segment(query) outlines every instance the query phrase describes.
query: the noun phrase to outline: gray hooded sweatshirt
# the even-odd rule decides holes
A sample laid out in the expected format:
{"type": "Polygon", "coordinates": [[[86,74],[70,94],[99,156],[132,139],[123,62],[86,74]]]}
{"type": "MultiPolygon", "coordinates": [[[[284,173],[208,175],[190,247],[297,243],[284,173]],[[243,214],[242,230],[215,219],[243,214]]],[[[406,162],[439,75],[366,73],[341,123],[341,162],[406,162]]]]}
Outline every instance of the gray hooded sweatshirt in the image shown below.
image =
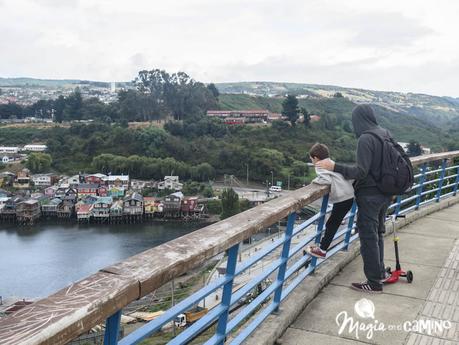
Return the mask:
{"type": "Polygon", "coordinates": [[[342,202],[346,200],[354,198],[354,189],[352,185],[353,180],[346,180],[342,175],[338,173],[333,171],[329,171],[315,166],[315,169],[317,176],[311,183],[330,185],[329,202],[333,204],[336,203],[342,202]]]}
{"type": "Polygon", "coordinates": [[[382,145],[380,141],[372,135],[363,132],[370,131],[379,135],[384,138],[392,136],[389,131],[379,126],[376,120],[373,109],[368,105],[359,105],[352,111],[352,122],[355,134],[358,139],[355,165],[348,165],[337,163],[335,165],[334,171],[341,174],[347,179],[355,179],[354,186],[356,196],[365,195],[381,194],[376,185],[375,178],[379,178],[382,153],[382,145]]]}

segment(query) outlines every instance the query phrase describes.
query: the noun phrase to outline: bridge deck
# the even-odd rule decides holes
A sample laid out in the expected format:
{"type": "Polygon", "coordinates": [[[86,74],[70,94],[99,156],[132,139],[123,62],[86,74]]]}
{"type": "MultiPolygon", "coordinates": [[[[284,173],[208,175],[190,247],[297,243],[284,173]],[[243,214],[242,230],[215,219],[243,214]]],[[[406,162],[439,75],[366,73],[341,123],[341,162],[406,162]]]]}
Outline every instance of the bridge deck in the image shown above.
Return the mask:
{"type": "MultiPolygon", "coordinates": [[[[319,344],[335,345],[368,344],[407,344],[411,345],[448,344],[457,344],[459,340],[459,204],[421,219],[399,231],[402,269],[413,270],[414,280],[411,285],[404,280],[392,285],[386,285],[383,294],[363,294],[349,288],[350,283],[364,280],[361,256],[359,256],[338,275],[322,291],[308,306],[300,316],[288,329],[279,341],[282,345],[319,344]],[[349,333],[349,326],[340,334],[336,319],[337,315],[344,310],[356,321],[361,321],[360,327],[375,324],[375,319],[389,327],[401,325],[408,321],[415,326],[415,320],[448,320],[451,324],[449,329],[433,332],[430,337],[425,330],[423,334],[415,331],[395,330],[375,331],[373,337],[367,338],[367,331],[358,331],[358,340],[355,331],[349,333]],[[360,318],[354,308],[356,302],[363,298],[370,300],[375,306],[374,318],[360,318]]],[[[386,265],[395,268],[395,259],[392,236],[387,236],[385,243],[386,265]]]]}

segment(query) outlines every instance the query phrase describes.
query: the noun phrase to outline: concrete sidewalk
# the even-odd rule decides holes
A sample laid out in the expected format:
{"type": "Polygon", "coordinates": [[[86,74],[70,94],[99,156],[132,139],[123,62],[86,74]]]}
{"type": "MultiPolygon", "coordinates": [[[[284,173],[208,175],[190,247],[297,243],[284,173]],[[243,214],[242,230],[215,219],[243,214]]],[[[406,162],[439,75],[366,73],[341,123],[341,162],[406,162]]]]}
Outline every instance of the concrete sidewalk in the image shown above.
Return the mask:
{"type": "MultiPolygon", "coordinates": [[[[364,280],[362,261],[360,255],[348,265],[319,294],[308,306],[277,342],[290,345],[317,344],[325,345],[356,344],[424,344],[459,344],[459,204],[417,220],[399,231],[402,269],[413,270],[415,280],[409,285],[404,278],[398,283],[385,286],[383,294],[364,294],[350,289],[350,283],[364,280]],[[346,327],[340,333],[340,327],[347,315],[346,327]],[[438,327],[428,335],[427,326],[438,327]],[[364,317],[371,313],[374,305],[374,317],[364,317]],[[360,329],[350,329],[351,323],[360,329]],[[339,322],[338,326],[337,317],[340,313],[339,322]],[[383,322],[385,330],[381,330],[383,322]]],[[[386,265],[395,268],[395,257],[392,236],[388,236],[385,241],[386,265]]]]}

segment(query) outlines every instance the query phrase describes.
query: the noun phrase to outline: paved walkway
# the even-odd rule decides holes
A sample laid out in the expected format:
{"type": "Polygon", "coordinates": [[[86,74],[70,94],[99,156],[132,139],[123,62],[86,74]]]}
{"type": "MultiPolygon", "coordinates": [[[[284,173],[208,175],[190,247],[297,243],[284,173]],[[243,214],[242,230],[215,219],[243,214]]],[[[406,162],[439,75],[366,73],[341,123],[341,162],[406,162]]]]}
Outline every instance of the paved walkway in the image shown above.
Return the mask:
{"type": "MultiPolygon", "coordinates": [[[[278,342],[282,344],[293,345],[313,344],[328,345],[374,344],[445,345],[459,344],[459,204],[420,219],[399,231],[402,269],[412,270],[414,274],[413,284],[408,284],[405,279],[395,284],[385,286],[384,293],[377,295],[363,294],[349,288],[349,283],[363,280],[362,260],[360,256],[343,269],[341,273],[334,278],[308,306],[300,316],[287,330],[278,342]],[[341,333],[339,327],[345,324],[341,333]],[[433,327],[429,333],[429,326],[433,327]]],[[[395,267],[395,257],[391,235],[385,240],[386,266],[395,267]]]]}

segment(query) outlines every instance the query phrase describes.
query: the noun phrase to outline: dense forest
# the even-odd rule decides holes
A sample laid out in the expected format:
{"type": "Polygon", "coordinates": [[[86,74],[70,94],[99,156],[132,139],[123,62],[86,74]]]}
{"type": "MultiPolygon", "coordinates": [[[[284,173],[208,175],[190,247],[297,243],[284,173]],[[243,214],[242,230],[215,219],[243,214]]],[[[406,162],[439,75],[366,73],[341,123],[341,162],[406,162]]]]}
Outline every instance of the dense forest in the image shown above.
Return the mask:
{"type": "MultiPolygon", "coordinates": [[[[77,90],[58,108],[55,100],[51,107],[57,120],[90,118],[96,121],[90,124],[74,123],[69,127],[57,126],[49,129],[0,127],[0,144],[12,145],[39,142],[46,143],[52,159],[51,168],[57,172],[68,173],[84,172],[125,173],[135,178],[159,179],[168,174],[177,174],[184,180],[207,181],[213,179],[218,175],[229,174],[244,178],[249,169],[250,179],[261,182],[271,179],[271,171],[275,180],[290,181],[291,186],[299,186],[311,177],[308,170],[308,149],[316,142],[322,142],[330,146],[333,158],[346,162],[353,162],[356,140],[352,131],[351,112],[355,104],[342,96],[299,99],[290,104],[291,99],[283,97],[266,98],[244,95],[222,94],[211,84],[207,86],[193,80],[185,74],[179,73],[170,75],[163,71],[141,71],[134,82],[137,86],[136,90],[122,91],[116,104],[103,104],[92,99],[82,100],[77,90]],[[205,116],[206,109],[264,109],[284,113],[291,121],[275,121],[269,125],[225,125],[222,121],[205,116]],[[127,123],[132,120],[151,120],[160,118],[169,119],[162,128],[152,125],[142,128],[128,128],[127,123]],[[297,123],[299,113],[308,119],[311,114],[320,115],[320,121],[297,123]],[[57,116],[56,109],[62,109],[61,117],[57,116]]],[[[389,129],[398,141],[416,141],[437,151],[459,149],[457,137],[454,131],[447,132],[413,116],[397,113],[385,108],[374,106],[381,125],[389,129]]]]}

